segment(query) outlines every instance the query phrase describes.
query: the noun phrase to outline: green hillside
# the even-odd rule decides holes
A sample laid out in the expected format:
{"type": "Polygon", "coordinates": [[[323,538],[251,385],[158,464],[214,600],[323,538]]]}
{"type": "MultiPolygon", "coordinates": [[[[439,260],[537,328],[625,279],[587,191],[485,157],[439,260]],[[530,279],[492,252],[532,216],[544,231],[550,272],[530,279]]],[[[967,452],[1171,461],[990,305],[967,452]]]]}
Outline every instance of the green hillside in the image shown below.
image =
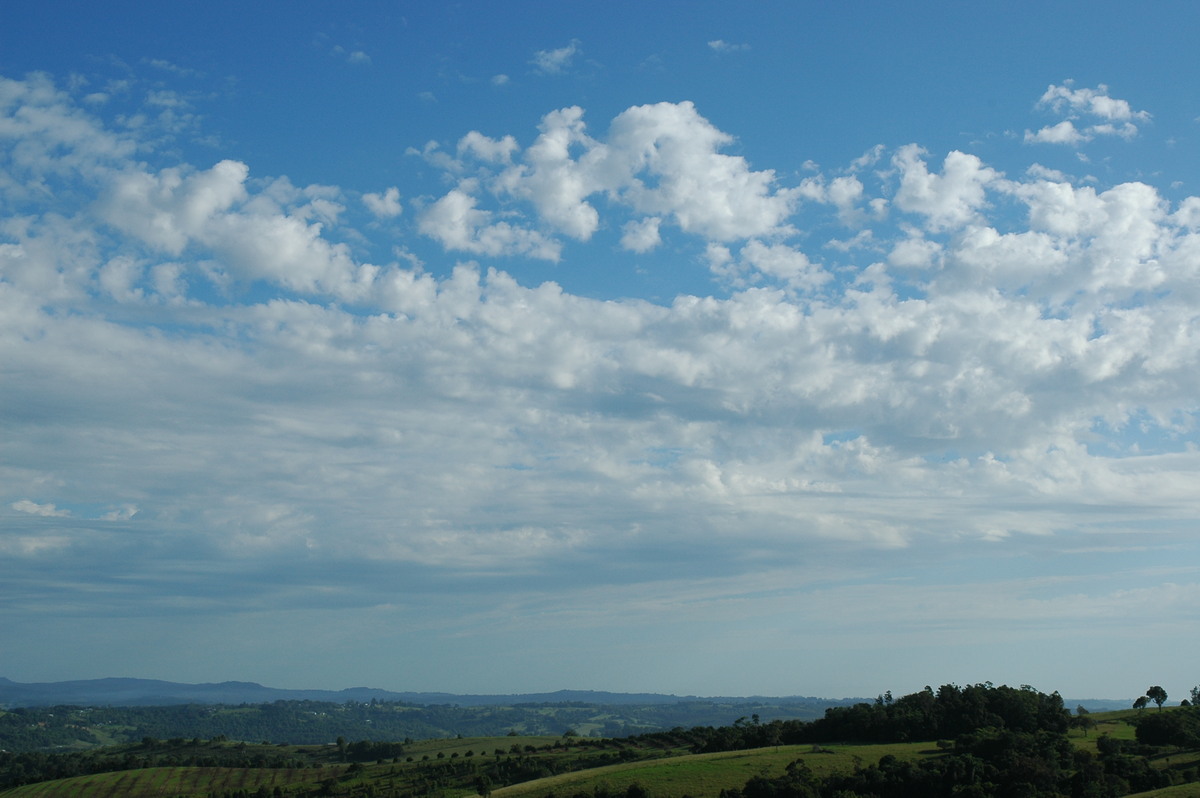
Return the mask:
{"type": "MultiPolygon", "coordinates": [[[[155,767],[85,776],[22,786],[0,793],[3,798],[58,798],[163,798],[167,796],[197,798],[242,792],[251,795],[297,795],[394,796],[415,794],[449,796],[476,795],[482,785],[475,782],[483,768],[461,769],[455,778],[446,766],[424,764],[414,756],[414,762],[372,764],[355,767],[343,764],[312,768],[237,768],[155,767]]],[[[491,798],[521,798],[551,794],[624,795],[633,784],[657,798],[688,795],[698,798],[716,798],[724,789],[737,789],[755,775],[781,776],[789,764],[801,758],[817,772],[824,774],[875,762],[885,755],[914,759],[935,755],[938,750],[928,743],[845,746],[814,752],[812,746],[783,746],[742,751],[689,755],[663,749],[653,753],[656,759],[589,768],[535,779],[491,790],[491,798]]],[[[431,762],[451,762],[454,755],[465,764],[465,753],[489,744],[510,741],[512,737],[487,740],[426,741],[415,747],[421,757],[431,755],[431,762]]],[[[574,765],[585,764],[568,748],[556,747],[543,762],[572,760],[574,765]]],[[[544,746],[548,742],[543,738],[516,738],[518,745],[544,746]]]]}
{"type": "Polygon", "coordinates": [[[682,756],[611,766],[550,777],[495,790],[491,798],[531,798],[548,795],[605,794],[625,794],[633,784],[657,798],[688,796],[706,798],[718,796],[722,790],[739,789],[751,778],[762,775],[781,776],[792,762],[802,760],[817,773],[824,775],[840,770],[850,771],[860,764],[874,763],[886,755],[913,760],[940,753],[933,743],[919,743],[858,745],[841,745],[833,747],[785,746],[726,752],[682,756]]]}

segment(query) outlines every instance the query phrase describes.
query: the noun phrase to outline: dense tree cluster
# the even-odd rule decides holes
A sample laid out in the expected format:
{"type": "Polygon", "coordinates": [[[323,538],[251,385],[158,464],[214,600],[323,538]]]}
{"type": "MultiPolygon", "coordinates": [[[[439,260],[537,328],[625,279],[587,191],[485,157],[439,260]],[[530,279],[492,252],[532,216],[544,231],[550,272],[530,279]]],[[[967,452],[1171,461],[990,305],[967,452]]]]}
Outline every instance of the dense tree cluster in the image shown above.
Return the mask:
{"type": "Polygon", "coordinates": [[[1072,720],[1058,693],[1044,694],[1028,686],[1016,688],[985,683],[963,687],[945,684],[936,691],[929,687],[920,692],[894,699],[890,693],[882,695],[874,702],[827,709],[824,717],[813,721],[775,721],[761,724],[756,717],[749,722],[741,720],[728,727],[691,730],[695,750],[702,752],[742,749],[784,744],[822,743],[831,741],[872,743],[951,739],[980,728],[995,727],[1017,732],[1049,731],[1064,734],[1072,720]]]}
{"type": "Polygon", "coordinates": [[[1200,748],[1200,710],[1192,709],[1191,711],[1179,710],[1163,713],[1156,712],[1138,718],[1136,722],[1136,735],[1138,742],[1153,746],[1174,746],[1184,748],[1200,748]]]}

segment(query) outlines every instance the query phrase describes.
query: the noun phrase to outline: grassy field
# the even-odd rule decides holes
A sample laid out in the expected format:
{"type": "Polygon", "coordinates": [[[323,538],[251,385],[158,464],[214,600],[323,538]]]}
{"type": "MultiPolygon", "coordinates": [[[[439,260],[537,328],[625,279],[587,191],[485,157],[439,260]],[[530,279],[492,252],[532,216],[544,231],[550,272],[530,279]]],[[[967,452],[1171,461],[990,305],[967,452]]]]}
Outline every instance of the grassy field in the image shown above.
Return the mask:
{"type": "MultiPolygon", "coordinates": [[[[406,745],[403,756],[356,765],[342,763],[336,746],[278,746],[229,742],[218,746],[253,757],[258,754],[282,754],[304,766],[268,768],[163,766],[96,774],[22,786],[1,792],[2,798],[134,798],[209,798],[210,794],[239,790],[254,792],[263,786],[272,791],[277,787],[287,796],[315,794],[324,780],[337,779],[340,791],[386,795],[394,791],[405,793],[426,790],[431,779],[443,782],[431,792],[446,797],[475,793],[445,774],[448,769],[470,772],[478,765],[511,755],[529,756],[547,760],[577,760],[596,754],[590,747],[567,747],[559,736],[502,736],[423,740],[406,745]]],[[[179,753],[189,748],[188,744],[167,749],[167,753],[179,753]]],[[[202,743],[201,751],[213,747],[213,743],[202,743]]],[[[457,781],[471,783],[470,775],[457,781]]]]}
{"type": "Polygon", "coordinates": [[[321,780],[339,774],[341,769],[262,769],[238,768],[161,767],[92,775],[22,786],[0,794],[7,798],[161,798],[166,795],[175,798],[206,798],[214,792],[238,790],[256,790],[263,785],[272,790],[276,785],[289,792],[298,788],[315,790],[321,780]]]}
{"type": "MultiPolygon", "coordinates": [[[[495,737],[421,741],[407,747],[402,761],[364,764],[353,770],[346,764],[325,764],[320,767],[284,768],[157,767],[93,775],[29,785],[0,793],[3,798],[201,798],[227,791],[279,787],[285,795],[313,794],[324,779],[336,779],[340,790],[365,795],[430,790],[421,780],[435,768],[457,762],[460,766],[495,758],[497,749],[507,755],[515,744],[525,754],[529,748],[539,749],[536,756],[574,762],[590,755],[586,747],[562,748],[563,739],[554,737],[495,737]],[[541,750],[552,745],[559,746],[552,752],[541,750]]],[[[833,746],[814,753],[813,746],[783,746],[743,751],[691,755],[680,751],[642,752],[660,758],[592,768],[494,789],[493,798],[520,798],[556,792],[560,795],[592,791],[599,784],[619,792],[636,782],[659,798],[688,795],[698,798],[715,798],[723,788],[738,788],[755,775],[779,776],[795,759],[803,759],[817,774],[852,769],[859,764],[872,764],[887,753],[902,758],[916,758],[937,753],[931,743],[922,744],[833,746]]],[[[469,779],[465,783],[444,783],[430,792],[444,798],[475,795],[469,779]]],[[[336,753],[327,746],[307,750],[314,760],[328,759],[336,753]]]]}
{"type": "Polygon", "coordinates": [[[1090,716],[1097,725],[1086,733],[1080,730],[1072,730],[1068,736],[1077,748],[1096,753],[1096,742],[1100,737],[1107,735],[1115,739],[1124,740],[1134,740],[1136,728],[1131,721],[1138,713],[1133,710],[1121,710],[1112,712],[1094,713],[1090,716]]]}
{"type": "Polygon", "coordinates": [[[657,798],[671,798],[688,795],[698,798],[713,798],[726,788],[741,788],[747,780],[756,775],[781,776],[789,763],[801,758],[815,772],[822,775],[838,771],[852,771],[857,764],[872,764],[888,754],[905,759],[914,759],[938,753],[934,744],[922,743],[878,745],[841,745],[823,748],[823,753],[813,753],[813,746],[784,746],[707,754],[685,755],[656,760],[615,765],[559,775],[494,790],[492,798],[532,798],[553,792],[561,796],[579,792],[592,793],[595,787],[603,785],[615,792],[621,792],[636,782],[657,798]]]}
{"type": "Polygon", "coordinates": [[[1172,787],[1126,796],[1126,798],[1200,798],[1200,784],[1193,783],[1172,787]]]}

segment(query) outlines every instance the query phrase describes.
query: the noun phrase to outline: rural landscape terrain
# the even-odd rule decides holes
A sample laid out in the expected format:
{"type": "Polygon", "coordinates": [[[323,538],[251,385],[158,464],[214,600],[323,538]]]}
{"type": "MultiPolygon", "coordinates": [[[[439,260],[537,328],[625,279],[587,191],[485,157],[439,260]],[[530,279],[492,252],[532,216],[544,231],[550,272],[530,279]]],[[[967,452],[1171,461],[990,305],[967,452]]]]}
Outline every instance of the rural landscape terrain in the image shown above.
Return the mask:
{"type": "MultiPolygon", "coordinates": [[[[1162,687],[1152,686],[1127,709],[1094,712],[1029,686],[945,685],[898,697],[887,692],[869,700],[832,702],[815,699],[710,699],[582,693],[609,703],[569,700],[578,693],[475,698],[475,706],[381,699],[333,701],[297,698],[260,703],[200,703],[131,706],[11,705],[13,693],[52,694],[54,685],[0,684],[9,698],[0,718],[0,797],[252,798],[282,796],[568,798],[850,798],[854,796],[1200,796],[1200,688],[1173,707],[1162,687]]],[[[64,690],[170,691],[190,686],[123,680],[62,685],[64,690]]],[[[270,689],[244,683],[192,686],[198,692],[270,689]]]]}

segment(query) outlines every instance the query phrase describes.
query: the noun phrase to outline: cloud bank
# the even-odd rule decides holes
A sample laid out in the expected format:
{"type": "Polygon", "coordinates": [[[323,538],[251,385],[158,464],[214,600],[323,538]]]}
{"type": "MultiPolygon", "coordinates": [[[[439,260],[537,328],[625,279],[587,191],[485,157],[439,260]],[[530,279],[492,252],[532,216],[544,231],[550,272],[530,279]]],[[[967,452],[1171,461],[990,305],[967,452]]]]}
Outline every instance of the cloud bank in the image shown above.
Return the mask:
{"type": "MultiPolygon", "coordinates": [[[[341,186],[298,186],[230,158],[207,164],[172,163],[133,131],[114,127],[46,77],[0,80],[0,353],[5,441],[0,519],[9,611],[44,616],[348,607],[391,613],[420,595],[458,595],[470,624],[516,626],[535,613],[553,628],[619,625],[630,616],[690,617],[689,600],[714,616],[748,623],[738,584],[751,576],[769,593],[759,617],[847,551],[893,553],[1058,540],[1118,547],[1191,526],[1196,518],[1200,197],[1171,202],[1147,182],[1089,186],[1045,169],[1009,176],[967,152],[932,154],[915,144],[879,151],[840,170],[794,180],[730,152],[736,141],[688,102],[632,105],[592,131],[578,106],[548,111],[536,129],[490,137],[477,131],[423,153],[448,188],[420,197],[403,185],[359,194],[341,186]],[[524,258],[568,265],[580,246],[612,240],[607,259],[646,258],[668,247],[713,279],[711,294],[648,299],[572,295],[555,282],[522,283],[505,264],[524,258]],[[356,239],[380,223],[445,249],[445,269],[365,260],[356,239]],[[469,598],[483,584],[508,597],[497,606],[469,598]],[[111,570],[102,590],[87,566],[100,560],[111,570]],[[560,591],[557,610],[532,584],[560,591]],[[29,587],[54,573],[52,595],[29,587]]],[[[1149,117],[1099,89],[1049,88],[1039,105],[1070,117],[1025,139],[1071,143],[1133,129],[1149,117]]],[[[998,600],[958,606],[962,615],[998,613],[1001,627],[1044,611],[1025,582],[998,600]]],[[[880,597],[847,584],[810,597],[819,604],[845,594],[852,618],[880,597]]],[[[566,68],[575,44],[534,58],[544,73],[566,68]]]]}

